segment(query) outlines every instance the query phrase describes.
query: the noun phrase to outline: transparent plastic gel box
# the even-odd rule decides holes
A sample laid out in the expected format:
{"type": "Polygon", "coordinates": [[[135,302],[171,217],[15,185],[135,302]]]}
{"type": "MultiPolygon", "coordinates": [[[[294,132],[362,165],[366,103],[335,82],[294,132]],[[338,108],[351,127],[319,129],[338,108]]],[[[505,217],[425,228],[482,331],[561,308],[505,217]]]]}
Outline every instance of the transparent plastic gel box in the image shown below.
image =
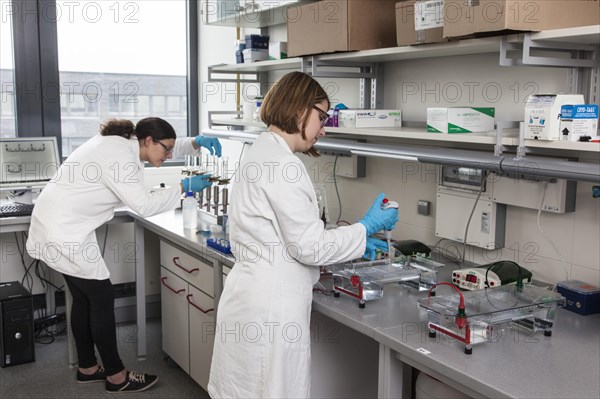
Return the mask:
{"type": "Polygon", "coordinates": [[[586,315],[600,313],[600,289],[596,287],[578,280],[566,280],[568,281],[557,282],[557,291],[566,298],[566,303],[565,308],[582,315],[586,315]]]}

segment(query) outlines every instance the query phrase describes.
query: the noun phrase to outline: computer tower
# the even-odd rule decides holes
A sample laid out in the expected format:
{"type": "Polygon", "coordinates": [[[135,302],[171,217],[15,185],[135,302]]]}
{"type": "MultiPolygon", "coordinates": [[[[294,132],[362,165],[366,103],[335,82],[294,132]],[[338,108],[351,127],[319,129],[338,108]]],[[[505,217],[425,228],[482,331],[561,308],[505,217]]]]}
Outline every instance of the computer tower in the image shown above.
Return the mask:
{"type": "Polygon", "coordinates": [[[22,286],[18,281],[0,283],[0,367],[6,367],[35,361],[34,340],[33,299],[29,291],[22,286]]]}

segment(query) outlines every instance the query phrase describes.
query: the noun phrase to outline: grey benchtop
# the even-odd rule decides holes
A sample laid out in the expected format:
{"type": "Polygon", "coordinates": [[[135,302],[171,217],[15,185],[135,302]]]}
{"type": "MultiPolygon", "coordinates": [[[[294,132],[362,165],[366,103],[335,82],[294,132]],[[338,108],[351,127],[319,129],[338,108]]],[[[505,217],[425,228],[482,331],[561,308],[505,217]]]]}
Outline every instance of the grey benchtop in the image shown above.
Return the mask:
{"type": "MultiPolygon", "coordinates": [[[[432,375],[474,396],[483,396],[493,398],[600,398],[600,314],[581,316],[564,309],[558,309],[552,336],[547,338],[540,332],[532,334],[525,331],[506,328],[501,331],[497,341],[473,346],[473,354],[465,355],[463,344],[439,334],[433,339],[428,337],[427,322],[427,312],[417,306],[417,300],[427,294],[396,284],[385,284],[384,297],[379,300],[367,302],[365,309],[359,309],[356,299],[343,295],[338,298],[317,293],[313,297],[313,309],[370,337],[396,352],[397,358],[432,375]]],[[[210,258],[230,267],[234,265],[234,259],[206,246],[206,237],[189,230],[183,230],[181,209],[146,218],[141,218],[132,214],[137,223],[170,241],[198,255],[210,258]]],[[[440,294],[449,293],[448,287],[441,287],[440,294]]],[[[445,269],[455,269],[448,264],[445,269]]]]}
{"type": "MultiPolygon", "coordinates": [[[[400,360],[431,374],[472,395],[494,398],[506,397],[521,398],[600,398],[600,314],[581,316],[562,308],[558,309],[552,336],[546,338],[541,331],[535,334],[519,329],[505,328],[499,332],[497,341],[474,345],[472,355],[464,355],[464,344],[438,333],[436,338],[428,338],[427,312],[417,305],[418,298],[427,296],[427,292],[421,292],[396,284],[385,284],[384,297],[379,300],[367,302],[365,309],[358,308],[356,299],[343,295],[338,298],[315,293],[313,300],[314,309],[369,336],[395,351],[400,360]]],[[[451,292],[440,289],[442,295],[451,292]]]]}

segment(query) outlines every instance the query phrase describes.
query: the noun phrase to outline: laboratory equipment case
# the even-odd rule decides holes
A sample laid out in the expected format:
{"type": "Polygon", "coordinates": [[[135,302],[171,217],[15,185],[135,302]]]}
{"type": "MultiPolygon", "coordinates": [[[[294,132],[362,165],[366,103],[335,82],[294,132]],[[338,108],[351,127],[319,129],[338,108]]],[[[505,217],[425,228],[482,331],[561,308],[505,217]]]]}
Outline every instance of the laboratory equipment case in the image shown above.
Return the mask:
{"type": "Polygon", "coordinates": [[[578,280],[566,280],[568,281],[557,282],[557,288],[558,292],[565,297],[566,301],[565,308],[578,314],[585,315],[600,313],[600,289],[591,285],[578,280]]]}

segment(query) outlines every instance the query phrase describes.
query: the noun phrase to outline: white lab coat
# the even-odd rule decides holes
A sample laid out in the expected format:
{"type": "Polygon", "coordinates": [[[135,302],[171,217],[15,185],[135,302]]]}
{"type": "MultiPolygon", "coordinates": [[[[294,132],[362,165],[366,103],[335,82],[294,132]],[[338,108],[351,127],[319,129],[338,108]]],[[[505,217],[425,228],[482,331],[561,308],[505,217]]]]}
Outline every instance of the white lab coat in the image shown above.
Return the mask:
{"type": "MultiPolygon", "coordinates": [[[[139,142],[136,138],[128,140],[118,136],[103,136],[97,135],[76,149],[59,168],[55,177],[43,189],[37,201],[32,214],[27,245],[27,251],[31,257],[42,260],[50,267],[61,273],[80,278],[102,280],[110,277],[97,240],[95,230],[113,218],[115,209],[125,205],[142,216],[149,216],[173,209],[177,206],[181,195],[181,189],[179,185],[163,191],[149,192],[144,185],[144,165],[140,158],[139,142]]],[[[187,155],[195,152],[191,139],[176,139],[174,155],[187,155]]]]}
{"type": "Polygon", "coordinates": [[[236,174],[232,194],[229,218],[230,238],[236,263],[227,278],[219,304],[208,392],[212,398],[305,398],[310,393],[310,334],[309,327],[313,285],[319,280],[319,266],[357,258],[365,252],[366,230],[361,223],[325,231],[319,213],[316,195],[307,171],[300,159],[292,153],[286,142],[277,134],[266,132],[259,136],[244,158],[236,174]]]}

